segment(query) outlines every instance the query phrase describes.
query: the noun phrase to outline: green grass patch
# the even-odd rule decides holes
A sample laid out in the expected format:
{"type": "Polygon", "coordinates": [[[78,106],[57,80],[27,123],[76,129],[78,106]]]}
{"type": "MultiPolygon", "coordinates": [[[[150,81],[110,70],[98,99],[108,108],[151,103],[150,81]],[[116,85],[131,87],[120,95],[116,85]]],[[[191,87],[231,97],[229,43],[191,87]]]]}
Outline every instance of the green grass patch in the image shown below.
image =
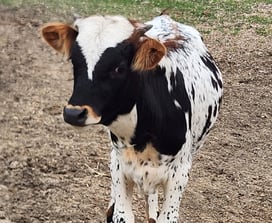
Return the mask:
{"type": "MultiPolygon", "coordinates": [[[[0,0],[0,4],[3,4],[18,8],[25,7],[42,6],[52,13],[63,14],[71,14],[76,13],[85,16],[95,14],[120,14],[130,18],[137,19],[145,21],[159,14],[162,10],[167,9],[170,15],[175,19],[181,22],[197,26],[202,24],[206,27],[211,27],[211,29],[226,30],[236,34],[239,30],[244,29],[255,23],[258,24],[258,30],[270,30],[272,22],[271,20],[272,0],[175,0],[94,0],[13,0],[0,0]],[[258,6],[262,4],[268,7],[268,15],[270,10],[270,16],[261,14],[264,12],[258,13],[258,6]]],[[[211,31],[206,28],[202,31],[207,32],[211,31]]],[[[257,32],[262,35],[262,31],[257,32]]]]}

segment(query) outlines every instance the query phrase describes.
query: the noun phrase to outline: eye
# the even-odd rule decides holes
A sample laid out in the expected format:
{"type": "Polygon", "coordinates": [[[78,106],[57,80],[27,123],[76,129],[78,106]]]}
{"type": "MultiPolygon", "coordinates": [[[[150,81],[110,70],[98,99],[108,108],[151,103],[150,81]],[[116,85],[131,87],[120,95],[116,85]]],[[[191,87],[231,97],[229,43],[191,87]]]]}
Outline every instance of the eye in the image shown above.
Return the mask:
{"type": "Polygon", "coordinates": [[[115,73],[119,73],[120,71],[120,67],[116,67],[114,71],[115,73]]]}
{"type": "Polygon", "coordinates": [[[119,66],[115,68],[114,71],[115,74],[122,74],[125,70],[125,68],[121,66],[119,66]]]}

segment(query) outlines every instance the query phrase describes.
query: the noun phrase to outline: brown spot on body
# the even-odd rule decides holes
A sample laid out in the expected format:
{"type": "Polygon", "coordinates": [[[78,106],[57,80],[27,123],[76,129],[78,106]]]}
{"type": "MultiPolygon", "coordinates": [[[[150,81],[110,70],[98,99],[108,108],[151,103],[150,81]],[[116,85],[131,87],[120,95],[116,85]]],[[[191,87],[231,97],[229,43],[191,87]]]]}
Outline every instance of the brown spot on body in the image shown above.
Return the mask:
{"type": "Polygon", "coordinates": [[[159,157],[160,157],[158,152],[151,144],[147,144],[147,145],[142,152],[140,152],[136,151],[133,147],[131,147],[124,149],[122,155],[126,163],[137,163],[140,165],[151,163],[153,164],[151,165],[158,166],[159,164],[159,157]]]}

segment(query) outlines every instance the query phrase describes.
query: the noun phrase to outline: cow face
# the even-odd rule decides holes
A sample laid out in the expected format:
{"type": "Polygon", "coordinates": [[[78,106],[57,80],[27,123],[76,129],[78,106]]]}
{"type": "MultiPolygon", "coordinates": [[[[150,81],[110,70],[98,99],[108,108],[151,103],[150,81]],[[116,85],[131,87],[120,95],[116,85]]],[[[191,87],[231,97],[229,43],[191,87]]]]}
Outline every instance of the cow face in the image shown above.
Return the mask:
{"type": "Polygon", "coordinates": [[[151,70],[155,68],[161,59],[166,53],[166,49],[163,44],[153,39],[148,38],[143,34],[151,27],[127,20],[128,19],[118,16],[92,16],[84,19],[78,19],[75,23],[75,28],[62,23],[52,23],[45,25],[42,29],[42,35],[46,42],[56,50],[66,55],[70,58],[73,65],[74,75],[74,84],[73,93],[68,104],[64,109],[64,120],[73,125],[84,126],[84,125],[101,123],[107,125],[111,123],[118,115],[128,113],[132,108],[135,102],[139,89],[139,72],[151,70]]]}

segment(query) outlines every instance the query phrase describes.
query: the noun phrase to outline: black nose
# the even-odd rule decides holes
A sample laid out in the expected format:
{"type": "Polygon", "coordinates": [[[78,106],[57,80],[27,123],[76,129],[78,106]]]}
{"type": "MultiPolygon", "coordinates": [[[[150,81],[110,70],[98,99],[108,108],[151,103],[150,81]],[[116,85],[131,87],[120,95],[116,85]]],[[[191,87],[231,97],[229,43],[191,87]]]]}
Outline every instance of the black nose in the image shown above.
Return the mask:
{"type": "Polygon", "coordinates": [[[87,113],[88,113],[87,109],[83,108],[82,109],[68,108],[65,107],[63,112],[63,116],[65,121],[66,122],[72,125],[79,126],[84,126],[87,118],[87,113]]]}

